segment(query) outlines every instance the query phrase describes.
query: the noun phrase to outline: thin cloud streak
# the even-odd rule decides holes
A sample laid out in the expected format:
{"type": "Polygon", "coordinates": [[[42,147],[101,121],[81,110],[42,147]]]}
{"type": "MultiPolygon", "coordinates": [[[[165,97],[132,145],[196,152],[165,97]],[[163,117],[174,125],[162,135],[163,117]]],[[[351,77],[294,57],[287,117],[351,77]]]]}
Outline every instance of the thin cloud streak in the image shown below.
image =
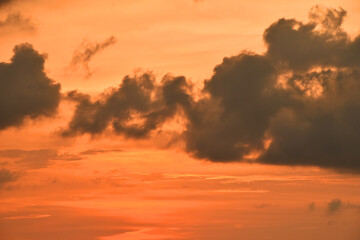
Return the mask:
{"type": "Polygon", "coordinates": [[[97,54],[102,51],[106,48],[116,43],[116,39],[113,35],[108,38],[100,43],[93,43],[86,40],[83,41],[78,48],[74,51],[70,66],[71,69],[75,69],[80,65],[83,67],[86,72],[86,78],[90,78],[93,73],[90,68],[89,64],[93,57],[97,54]]]}

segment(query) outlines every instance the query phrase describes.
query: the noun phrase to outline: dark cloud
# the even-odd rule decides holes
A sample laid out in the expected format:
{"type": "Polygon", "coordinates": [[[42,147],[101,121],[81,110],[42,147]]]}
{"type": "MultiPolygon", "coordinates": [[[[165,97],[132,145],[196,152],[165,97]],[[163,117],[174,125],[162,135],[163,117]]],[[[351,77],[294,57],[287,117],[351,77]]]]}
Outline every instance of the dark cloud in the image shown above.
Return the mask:
{"type": "Polygon", "coordinates": [[[276,81],[276,72],[272,64],[266,57],[250,53],[243,53],[238,56],[224,59],[223,63],[217,66],[214,70],[214,74],[211,79],[205,81],[204,91],[209,94],[209,98],[203,98],[195,104],[192,114],[189,117],[189,122],[185,133],[187,150],[195,155],[196,157],[209,159],[213,161],[230,161],[242,159],[249,153],[263,148],[263,142],[264,134],[268,127],[270,117],[281,107],[280,102],[284,97],[282,91],[272,88],[276,81]]]}
{"type": "Polygon", "coordinates": [[[9,3],[13,1],[11,0],[0,0],[0,7],[9,3]]]}
{"type": "Polygon", "coordinates": [[[150,73],[146,73],[141,75],[132,77],[126,76],[119,87],[111,90],[109,93],[104,93],[100,99],[96,101],[92,101],[89,96],[75,92],[70,92],[67,97],[79,103],[78,104],[75,113],[67,129],[62,132],[62,136],[75,136],[73,135],[88,133],[93,135],[103,133],[110,125],[117,134],[122,134],[128,137],[139,138],[148,136],[151,131],[156,129],[160,126],[167,120],[176,114],[179,107],[186,109],[190,109],[191,98],[188,92],[190,88],[184,77],[173,77],[169,75],[164,77],[161,84],[156,84],[154,76],[150,73]]]}
{"type": "Polygon", "coordinates": [[[16,127],[21,125],[27,117],[28,118],[35,119],[42,116],[51,116],[56,112],[60,99],[60,84],[56,84],[45,75],[44,68],[45,56],[40,54],[29,44],[22,44],[16,46],[14,49],[14,53],[10,63],[0,63],[0,130],[14,126],[16,127]]]}
{"type": "Polygon", "coordinates": [[[264,37],[265,42],[268,48],[267,55],[278,67],[284,67],[294,71],[305,71],[311,68],[318,67],[360,67],[360,60],[359,53],[360,49],[360,43],[359,38],[352,41],[346,32],[341,28],[346,12],[344,9],[325,9],[317,6],[311,10],[309,14],[311,21],[307,23],[300,22],[294,19],[280,19],[265,30],[264,37]]]}
{"type": "Polygon", "coordinates": [[[0,187],[1,187],[5,184],[9,182],[12,182],[17,180],[19,176],[20,175],[16,172],[13,172],[7,169],[3,169],[5,168],[1,169],[0,170],[0,187]]]}
{"type": "Polygon", "coordinates": [[[344,10],[326,9],[326,15],[314,14],[310,23],[304,23],[291,19],[281,19],[269,27],[263,35],[269,50],[262,56],[246,52],[234,57],[224,59],[223,63],[217,66],[211,79],[205,81],[204,91],[210,96],[196,103],[196,119],[189,118],[190,122],[185,133],[188,150],[198,157],[220,162],[246,160],[249,155],[255,156],[254,161],[270,164],[295,165],[312,165],[352,171],[360,171],[360,152],[357,145],[360,141],[360,129],[358,124],[360,120],[360,85],[359,36],[353,40],[341,29],[342,18],[346,15],[344,10]]]}
{"type": "Polygon", "coordinates": [[[328,215],[333,215],[345,209],[347,209],[360,210],[360,205],[358,205],[348,202],[344,202],[340,199],[333,199],[332,201],[328,202],[327,207],[327,211],[328,215]]]}
{"type": "Polygon", "coordinates": [[[0,21],[0,29],[9,28],[15,28],[19,29],[23,31],[32,32],[36,31],[37,29],[36,25],[34,24],[32,19],[30,18],[24,17],[21,13],[17,12],[19,13],[14,13],[8,14],[6,18],[4,20],[0,21]]]}
{"type": "Polygon", "coordinates": [[[116,39],[113,35],[101,43],[92,43],[88,41],[84,40],[81,44],[78,49],[76,49],[73,55],[73,57],[69,66],[73,69],[77,68],[81,64],[85,70],[87,75],[86,77],[91,77],[92,73],[90,69],[89,64],[94,55],[105,49],[107,47],[116,43],[116,39]]]}
{"type": "Polygon", "coordinates": [[[330,201],[327,206],[327,213],[330,215],[334,214],[340,211],[343,206],[343,204],[341,200],[339,199],[335,199],[331,201],[330,201]]]}
{"type": "Polygon", "coordinates": [[[318,166],[356,172],[360,172],[360,151],[358,147],[360,139],[360,35],[352,39],[341,27],[347,11],[340,9],[325,9],[317,6],[311,9],[309,16],[310,20],[306,23],[293,19],[280,19],[265,30],[264,35],[267,51],[262,55],[244,51],[236,56],[225,58],[222,63],[215,67],[212,77],[204,82],[204,86],[201,97],[191,94],[191,86],[185,78],[166,76],[160,84],[156,83],[153,75],[147,73],[140,76],[125,77],[119,87],[102,95],[96,102],[88,96],[77,92],[68,93],[68,97],[78,103],[75,114],[68,127],[63,132],[64,137],[87,133],[94,135],[102,133],[111,127],[116,133],[135,138],[146,137],[154,130],[159,130],[162,125],[180,113],[186,120],[185,130],[181,135],[185,141],[187,151],[196,157],[218,162],[239,161],[254,161],[259,163],[289,165],[318,166]]]}

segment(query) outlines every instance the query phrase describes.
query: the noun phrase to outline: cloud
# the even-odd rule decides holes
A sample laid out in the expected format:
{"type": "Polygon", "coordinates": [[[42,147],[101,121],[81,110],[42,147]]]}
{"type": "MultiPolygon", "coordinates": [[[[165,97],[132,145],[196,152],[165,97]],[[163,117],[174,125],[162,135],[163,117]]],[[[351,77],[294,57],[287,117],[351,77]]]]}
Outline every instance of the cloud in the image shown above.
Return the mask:
{"type": "Polygon", "coordinates": [[[1,188],[4,184],[15,181],[19,178],[19,173],[10,171],[10,170],[3,168],[1,169],[0,170],[0,186],[1,188]]]}
{"type": "Polygon", "coordinates": [[[11,0],[0,0],[0,7],[9,3],[13,1],[11,0]]]}
{"type": "Polygon", "coordinates": [[[89,149],[85,151],[84,151],[78,154],[81,155],[94,155],[104,153],[117,152],[121,152],[124,150],[116,149],[109,149],[111,150],[105,149],[89,149]]]}
{"type": "Polygon", "coordinates": [[[60,84],[56,84],[45,75],[44,68],[45,56],[40,54],[33,49],[32,45],[26,43],[15,46],[14,53],[10,63],[0,63],[0,130],[3,130],[9,127],[17,127],[21,126],[26,118],[36,119],[42,116],[51,116],[55,114],[60,100],[60,84]]]}
{"type": "Polygon", "coordinates": [[[31,32],[35,32],[37,29],[31,18],[27,18],[22,15],[22,14],[18,12],[16,13],[12,13],[8,14],[6,18],[4,20],[0,21],[0,29],[11,28],[15,28],[19,29],[23,31],[31,32]]]}
{"type": "Polygon", "coordinates": [[[314,211],[316,207],[316,206],[315,202],[311,202],[310,204],[309,202],[308,209],[310,211],[314,211]]]}
{"type": "Polygon", "coordinates": [[[344,14],[343,10],[328,9],[326,14],[332,17],[323,16],[327,21],[303,23],[293,19],[280,19],[265,30],[264,38],[269,50],[263,55],[245,52],[230,58],[225,58],[223,62],[215,68],[213,76],[205,82],[204,90],[209,96],[196,103],[198,111],[195,120],[191,119],[185,133],[187,149],[197,157],[221,162],[232,161],[246,161],[249,155],[253,156],[252,161],[269,164],[294,165],[311,165],[358,172],[360,168],[360,152],[355,143],[359,142],[360,131],[358,124],[360,117],[360,98],[359,71],[360,35],[353,40],[340,28],[344,14]],[[334,28],[329,29],[328,24],[334,28]]]}
{"type": "Polygon", "coordinates": [[[286,97],[281,94],[282,90],[272,89],[271,86],[275,84],[276,78],[276,72],[274,67],[266,57],[259,55],[245,52],[237,56],[224,59],[223,63],[215,67],[213,75],[211,79],[205,81],[204,91],[210,96],[202,99],[195,104],[192,115],[189,117],[189,121],[185,135],[187,151],[191,152],[194,156],[220,162],[237,160],[241,160],[252,151],[262,149],[264,133],[267,129],[270,118],[280,107],[279,103],[286,97]]]}
{"type": "Polygon", "coordinates": [[[86,156],[99,154],[113,152],[119,152],[122,150],[112,149],[90,149],[85,151],[72,153],[70,152],[63,152],[53,149],[40,149],[32,150],[10,149],[6,149],[4,150],[0,150],[0,158],[15,159],[16,163],[25,167],[35,169],[42,168],[46,167],[51,164],[52,161],[76,161],[84,159],[86,156]]]}
{"type": "Polygon", "coordinates": [[[342,9],[339,10],[333,9],[320,10],[322,9],[316,6],[310,13],[311,22],[305,23],[293,19],[280,19],[265,30],[264,37],[265,42],[268,48],[267,55],[273,61],[280,67],[282,66],[294,71],[305,71],[314,67],[348,67],[359,66],[359,57],[357,53],[359,45],[359,37],[352,42],[348,36],[341,27],[343,19],[346,15],[346,11],[342,9]]]}
{"type": "Polygon", "coordinates": [[[334,214],[340,211],[343,206],[343,202],[339,199],[335,199],[331,201],[330,201],[327,206],[327,213],[330,215],[334,214]]]}
{"type": "Polygon", "coordinates": [[[186,109],[190,108],[191,97],[188,92],[190,87],[183,76],[173,77],[169,75],[165,76],[160,84],[155,84],[155,77],[150,73],[145,73],[134,77],[126,76],[118,88],[114,88],[108,93],[104,93],[100,99],[96,101],[92,101],[90,96],[75,92],[68,93],[68,98],[78,102],[74,116],[66,129],[62,131],[62,136],[73,136],[86,133],[94,135],[103,133],[110,125],[115,133],[124,135],[128,137],[138,138],[147,137],[151,131],[156,129],[176,114],[179,107],[186,109]]]}
{"type": "Polygon", "coordinates": [[[102,237],[134,231],[143,226],[150,225],[145,223],[132,221],[123,217],[102,215],[78,208],[74,208],[58,206],[41,206],[37,205],[14,210],[2,211],[0,221],[2,228],[1,235],[3,239],[27,239],[31,240],[54,239],[66,239],[73,240],[77,239],[96,240],[102,237]],[[16,227],[17,231],[13,231],[16,227]]]}
{"type": "Polygon", "coordinates": [[[343,9],[328,9],[316,6],[309,13],[309,22],[304,23],[295,19],[280,19],[268,27],[264,33],[264,40],[268,50],[263,54],[244,51],[238,55],[224,58],[223,62],[215,67],[212,77],[204,81],[201,96],[195,96],[191,89],[191,85],[185,77],[165,76],[159,84],[151,73],[131,77],[126,75],[119,87],[104,93],[96,100],[92,100],[89,96],[75,91],[68,94],[68,98],[77,102],[75,114],[67,128],[62,132],[63,136],[73,136],[81,134],[97,135],[112,129],[115,133],[134,138],[148,137],[153,131],[160,131],[161,127],[175,117],[181,115],[185,120],[185,130],[179,134],[186,144],[186,151],[195,157],[217,162],[248,161],[268,164],[316,166],[356,172],[360,172],[360,151],[357,144],[360,140],[360,46],[360,35],[352,39],[341,27],[347,12],[343,9]]]}
{"type": "Polygon", "coordinates": [[[32,169],[43,168],[49,165],[51,160],[78,160],[82,159],[78,156],[67,154],[62,154],[58,153],[58,151],[51,149],[26,150],[14,149],[9,149],[5,150],[0,150],[0,157],[12,159],[16,159],[16,163],[32,169]]]}
{"type": "Polygon", "coordinates": [[[338,199],[334,199],[328,203],[327,206],[327,211],[328,215],[333,215],[339,212],[344,209],[349,209],[360,210],[360,205],[353,204],[349,202],[345,203],[342,200],[338,199]]]}
{"type": "Polygon", "coordinates": [[[90,69],[89,64],[94,55],[95,55],[109,46],[114,44],[116,43],[116,39],[113,35],[101,43],[92,43],[88,41],[84,40],[80,45],[78,49],[76,49],[73,55],[73,57],[71,61],[70,66],[72,69],[76,69],[79,65],[82,65],[87,75],[86,77],[91,77],[92,73],[90,69]]]}

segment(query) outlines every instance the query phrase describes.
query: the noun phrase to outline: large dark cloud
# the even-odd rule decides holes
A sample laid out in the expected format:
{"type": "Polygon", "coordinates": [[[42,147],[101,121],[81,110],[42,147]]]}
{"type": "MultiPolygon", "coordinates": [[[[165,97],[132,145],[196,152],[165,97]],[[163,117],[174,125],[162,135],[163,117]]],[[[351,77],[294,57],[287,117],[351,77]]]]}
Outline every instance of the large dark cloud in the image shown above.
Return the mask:
{"type": "Polygon", "coordinates": [[[198,113],[204,119],[199,122],[191,121],[186,132],[187,149],[196,156],[215,161],[233,161],[246,160],[247,155],[257,156],[254,161],[270,164],[297,165],[311,165],[356,171],[360,171],[360,152],[358,147],[360,132],[360,85],[359,36],[352,40],[341,28],[342,19],[346,14],[344,10],[314,8],[311,14],[311,22],[304,23],[291,19],[281,19],[265,30],[264,38],[269,50],[263,55],[244,53],[231,58],[225,58],[222,64],[216,67],[212,78],[206,81],[204,90],[211,96],[207,99],[202,99],[197,105],[205,105],[198,113]],[[215,108],[216,102],[218,110],[217,114],[207,114],[215,108]]]}
{"type": "Polygon", "coordinates": [[[360,35],[352,39],[341,27],[347,11],[340,9],[327,9],[316,6],[309,13],[309,22],[305,23],[294,19],[280,19],[268,27],[264,33],[264,40],[268,50],[262,55],[249,52],[243,52],[236,56],[225,58],[222,63],[215,67],[212,77],[205,81],[201,97],[191,95],[190,86],[184,77],[167,77],[158,85],[150,74],[133,77],[125,77],[120,87],[102,95],[100,100],[92,101],[89,96],[73,92],[68,96],[78,102],[74,117],[63,135],[89,134],[100,134],[111,126],[115,132],[130,137],[144,137],[181,112],[186,119],[186,128],[182,134],[186,144],[186,150],[196,157],[220,162],[235,161],[252,161],[269,164],[318,166],[343,170],[360,171],[360,98],[360,35]]]}
{"type": "Polygon", "coordinates": [[[271,116],[281,108],[280,102],[287,96],[284,91],[273,88],[276,82],[276,71],[270,60],[263,56],[250,53],[243,53],[237,56],[229,58],[225,58],[222,64],[218,65],[214,70],[214,74],[211,79],[205,81],[204,91],[209,94],[210,98],[204,98],[195,104],[187,129],[185,133],[187,146],[187,150],[191,152],[196,156],[202,158],[206,158],[215,161],[229,161],[241,159],[246,155],[253,151],[258,150],[263,148],[263,142],[264,134],[268,127],[271,116]]]}
{"type": "Polygon", "coordinates": [[[60,85],[55,83],[45,75],[44,68],[45,56],[40,54],[29,44],[22,44],[16,46],[14,49],[14,53],[10,63],[0,63],[0,130],[14,126],[20,126],[26,118],[34,119],[43,116],[51,116],[56,112],[60,99],[60,85]]]}

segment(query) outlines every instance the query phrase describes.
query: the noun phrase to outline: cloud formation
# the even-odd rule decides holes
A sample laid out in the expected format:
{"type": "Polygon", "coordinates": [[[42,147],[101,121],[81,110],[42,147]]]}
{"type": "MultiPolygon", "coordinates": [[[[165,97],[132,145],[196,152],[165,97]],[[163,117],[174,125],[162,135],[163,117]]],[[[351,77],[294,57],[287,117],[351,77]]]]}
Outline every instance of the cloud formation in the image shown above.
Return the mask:
{"type": "Polygon", "coordinates": [[[339,212],[344,209],[347,209],[360,210],[360,205],[350,203],[350,202],[345,203],[340,199],[333,199],[332,201],[328,202],[327,207],[327,214],[329,215],[333,215],[339,212]]]}
{"type": "Polygon", "coordinates": [[[13,172],[7,169],[3,168],[1,169],[0,170],[0,187],[1,187],[5,184],[9,182],[11,182],[15,181],[19,178],[19,174],[17,172],[13,172]]]}
{"type": "Polygon", "coordinates": [[[335,214],[335,213],[340,211],[343,206],[343,202],[339,199],[335,199],[331,201],[330,201],[327,206],[327,213],[330,215],[335,214]]]}
{"type": "Polygon", "coordinates": [[[10,63],[0,63],[0,131],[9,127],[17,127],[21,125],[26,118],[36,119],[42,116],[50,116],[57,112],[56,111],[60,100],[60,84],[56,84],[45,75],[44,68],[45,56],[40,54],[33,49],[32,45],[28,44],[22,44],[15,46],[14,53],[10,63]]]}
{"type": "Polygon", "coordinates": [[[62,136],[72,136],[87,133],[94,135],[103,133],[110,125],[117,134],[122,134],[128,137],[138,138],[147,137],[151,131],[156,129],[166,121],[175,115],[179,107],[190,108],[191,97],[188,92],[189,87],[184,77],[173,77],[169,75],[165,76],[160,85],[155,83],[155,77],[150,73],[144,73],[144,74],[132,77],[126,76],[118,88],[113,89],[108,93],[104,93],[100,100],[94,101],[87,95],[79,93],[75,91],[68,93],[68,98],[78,103],[74,116],[69,124],[68,128],[62,132],[62,136]]]}
{"type": "Polygon", "coordinates": [[[76,49],[74,53],[71,61],[70,66],[72,69],[76,69],[79,65],[82,65],[87,74],[86,76],[87,78],[91,76],[92,75],[92,71],[90,69],[89,64],[94,55],[105,49],[107,47],[116,43],[116,39],[113,35],[101,43],[92,43],[85,40],[81,43],[78,49],[76,49]]]}
{"type": "Polygon", "coordinates": [[[309,12],[309,22],[305,23],[294,19],[280,19],[268,27],[263,34],[267,50],[263,55],[245,51],[236,56],[224,58],[223,62],[215,67],[212,77],[204,81],[202,96],[194,96],[191,91],[191,85],[183,76],[175,77],[165,76],[161,83],[156,83],[155,77],[148,73],[140,76],[125,77],[119,87],[101,95],[100,100],[92,101],[90,96],[75,92],[68,93],[68,97],[78,103],[75,114],[68,127],[63,132],[63,136],[73,136],[79,134],[100,134],[111,128],[117,133],[136,138],[145,137],[180,113],[186,120],[185,129],[181,134],[186,144],[186,150],[195,157],[217,162],[248,161],[270,164],[314,166],[360,172],[360,151],[358,147],[360,140],[360,35],[352,39],[341,27],[347,12],[343,9],[327,9],[316,6],[309,12]]]}
{"type": "Polygon", "coordinates": [[[11,28],[17,28],[23,31],[32,32],[36,31],[37,30],[36,26],[33,22],[31,18],[24,17],[21,13],[17,12],[18,13],[12,13],[8,14],[6,18],[4,20],[0,21],[0,29],[11,28]]]}

